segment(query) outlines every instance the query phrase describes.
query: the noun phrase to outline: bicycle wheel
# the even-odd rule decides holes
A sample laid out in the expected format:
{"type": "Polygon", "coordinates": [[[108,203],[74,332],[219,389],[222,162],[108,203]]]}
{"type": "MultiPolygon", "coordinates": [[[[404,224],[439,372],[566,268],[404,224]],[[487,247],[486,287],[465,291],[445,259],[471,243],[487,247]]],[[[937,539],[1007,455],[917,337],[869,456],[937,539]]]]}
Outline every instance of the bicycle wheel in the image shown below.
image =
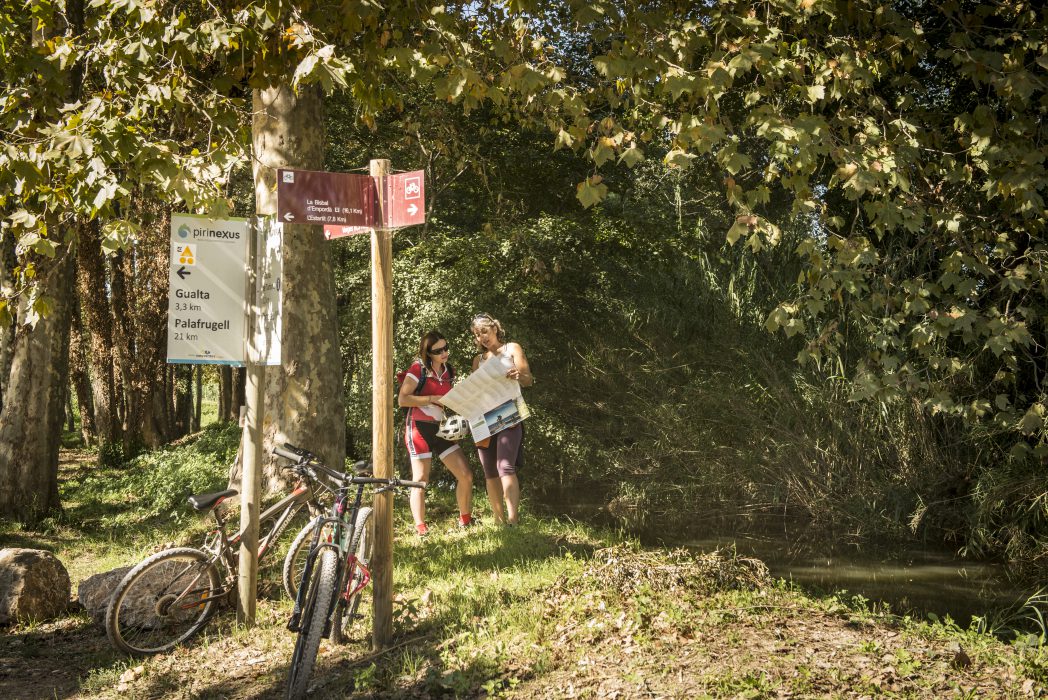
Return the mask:
{"type": "MultiPolygon", "coordinates": [[[[341,595],[347,590],[353,591],[363,579],[363,572],[355,565],[348,569],[344,578],[346,585],[339,593],[332,624],[332,641],[339,644],[344,643],[348,638],[348,630],[357,614],[366,587],[353,593],[348,600],[341,595]]],[[[358,511],[353,540],[350,544],[350,550],[356,553],[357,560],[366,567],[370,564],[373,548],[373,528],[372,507],[363,507],[358,511]]]]}
{"type": "Polygon", "coordinates": [[[145,559],[126,574],[115,590],[106,611],[105,624],[107,636],[116,648],[134,655],[147,655],[168,651],[197,634],[205,625],[216,609],[223,593],[219,573],[205,552],[191,548],[176,548],[160,552],[145,559]]]}
{"type": "Polygon", "coordinates": [[[337,589],[337,552],[329,547],[320,552],[314,572],[309,581],[301,614],[299,631],[289,670],[286,695],[287,699],[297,699],[305,696],[315,663],[321,639],[333,604],[337,589]]]}
{"type": "Polygon", "coordinates": [[[298,587],[305,565],[308,556],[316,521],[311,519],[298,533],[294,539],[284,559],[282,574],[282,584],[285,591],[292,600],[296,598],[298,587]]]}

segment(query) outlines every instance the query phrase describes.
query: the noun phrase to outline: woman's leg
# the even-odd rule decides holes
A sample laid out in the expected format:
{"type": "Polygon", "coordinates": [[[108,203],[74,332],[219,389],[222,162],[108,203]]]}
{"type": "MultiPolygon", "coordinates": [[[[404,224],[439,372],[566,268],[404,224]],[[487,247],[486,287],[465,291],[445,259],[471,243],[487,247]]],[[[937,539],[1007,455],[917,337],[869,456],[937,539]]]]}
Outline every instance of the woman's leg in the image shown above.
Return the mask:
{"type": "MultiPolygon", "coordinates": [[[[425,489],[410,489],[409,499],[410,507],[416,527],[421,524],[425,524],[425,489]]],[[[412,474],[412,481],[418,481],[429,482],[430,469],[432,458],[419,459],[411,458],[412,474]]]]}
{"type": "Polygon", "coordinates": [[[515,473],[501,476],[501,491],[505,494],[506,508],[506,516],[508,524],[515,525],[518,523],[518,508],[520,496],[519,482],[515,473]]]}
{"type": "Polygon", "coordinates": [[[488,498],[492,510],[494,522],[500,525],[505,523],[505,514],[503,504],[504,495],[497,468],[497,449],[494,439],[490,438],[483,447],[478,446],[477,451],[483,470],[488,498]]]}
{"type": "Polygon", "coordinates": [[[456,449],[440,458],[442,462],[455,477],[457,481],[456,486],[456,495],[460,516],[472,515],[472,499],[473,475],[461,449],[456,449]]]}
{"type": "Polygon", "coordinates": [[[502,483],[499,477],[485,479],[488,498],[493,514],[493,518],[496,524],[505,524],[506,518],[503,503],[504,496],[502,483]]]}
{"type": "Polygon", "coordinates": [[[506,503],[506,521],[513,526],[518,523],[518,508],[520,496],[519,480],[516,474],[516,470],[520,455],[523,433],[521,424],[503,431],[496,436],[497,454],[497,468],[501,487],[506,503]]]}

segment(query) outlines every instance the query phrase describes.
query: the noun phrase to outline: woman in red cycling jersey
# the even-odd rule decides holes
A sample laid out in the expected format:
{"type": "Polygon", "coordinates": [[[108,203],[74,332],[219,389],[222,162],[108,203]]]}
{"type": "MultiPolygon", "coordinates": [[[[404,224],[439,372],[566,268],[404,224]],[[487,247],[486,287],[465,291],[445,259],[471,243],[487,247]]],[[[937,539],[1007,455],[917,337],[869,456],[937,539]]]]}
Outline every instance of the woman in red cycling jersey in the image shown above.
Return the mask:
{"type": "MultiPolygon", "coordinates": [[[[472,524],[471,506],[473,477],[466,459],[458,443],[449,441],[437,435],[440,423],[445,418],[441,397],[450,391],[454,375],[448,363],[450,350],[447,339],[437,331],[430,331],[421,338],[418,357],[404,375],[398,395],[398,405],[408,409],[405,428],[405,440],[411,461],[413,480],[428,482],[433,455],[437,456],[457,480],[456,495],[460,514],[459,526],[466,527],[472,524]],[[424,383],[422,387],[418,387],[421,378],[424,383]]],[[[412,489],[410,495],[410,505],[417,532],[421,537],[429,533],[425,517],[424,490],[412,489]]]]}

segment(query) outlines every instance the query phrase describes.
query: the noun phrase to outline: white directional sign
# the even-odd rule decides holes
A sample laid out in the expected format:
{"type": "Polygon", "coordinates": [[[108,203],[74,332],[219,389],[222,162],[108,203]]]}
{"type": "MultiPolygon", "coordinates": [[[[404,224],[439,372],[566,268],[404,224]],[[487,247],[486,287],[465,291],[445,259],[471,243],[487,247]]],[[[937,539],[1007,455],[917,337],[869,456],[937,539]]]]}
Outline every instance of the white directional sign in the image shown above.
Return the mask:
{"type": "Polygon", "coordinates": [[[167,350],[167,363],[244,365],[246,359],[245,334],[246,312],[245,294],[248,281],[248,246],[250,239],[250,224],[248,219],[237,218],[217,220],[199,216],[180,214],[172,217],[170,238],[171,242],[167,350]]]}

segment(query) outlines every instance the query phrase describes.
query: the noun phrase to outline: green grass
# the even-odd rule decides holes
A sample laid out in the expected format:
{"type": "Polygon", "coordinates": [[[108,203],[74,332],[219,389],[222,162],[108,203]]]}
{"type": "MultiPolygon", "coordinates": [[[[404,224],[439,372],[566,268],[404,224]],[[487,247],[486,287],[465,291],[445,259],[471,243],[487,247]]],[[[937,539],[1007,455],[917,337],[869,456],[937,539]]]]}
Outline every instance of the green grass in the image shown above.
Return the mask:
{"type": "MultiPolygon", "coordinates": [[[[367,698],[379,692],[406,697],[535,697],[571,687],[585,697],[658,695],[695,697],[846,696],[857,688],[873,696],[931,697],[969,693],[988,698],[1028,682],[1039,690],[1048,678],[1048,655],[1042,646],[1009,644],[977,629],[961,629],[951,622],[900,618],[849,592],[813,597],[789,584],[769,580],[763,565],[729,551],[706,553],[643,548],[621,535],[572,521],[536,518],[526,499],[520,528],[495,527],[482,491],[475,492],[475,508],[482,526],[463,531],[454,526],[457,510],[452,492],[436,489],[427,495],[431,535],[421,540],[414,533],[406,500],[398,497],[394,509],[394,639],[385,654],[370,651],[371,606],[368,598],[345,646],[323,643],[313,693],[318,697],[367,698]],[[951,667],[954,649],[962,649],[974,660],[970,669],[951,667]]],[[[8,630],[10,638],[28,641],[10,648],[20,661],[59,675],[62,659],[88,659],[89,668],[72,679],[82,697],[279,697],[295,638],[285,628],[292,604],[278,592],[276,565],[262,570],[256,626],[249,629],[237,625],[232,611],[225,611],[188,648],[132,663],[109,649],[100,628],[84,618],[66,622],[65,630],[41,622],[8,630]]],[[[26,531],[6,524],[0,536],[48,547],[69,566],[74,580],[140,559],[149,549],[171,541],[195,541],[206,522],[175,499],[180,489],[213,482],[223,485],[236,430],[214,428],[167,450],[151,453],[120,469],[82,466],[68,471],[62,489],[68,512],[44,530],[26,531]]]]}
{"type": "Polygon", "coordinates": [[[163,544],[195,542],[208,524],[186,505],[185,498],[192,493],[218,489],[225,485],[228,466],[235,453],[239,430],[236,426],[212,424],[197,434],[165,449],[142,454],[116,467],[95,464],[95,454],[89,451],[79,452],[79,461],[64,465],[60,478],[60,495],[64,510],[30,529],[17,522],[0,519],[0,546],[26,547],[50,550],[66,564],[74,584],[92,574],[135,563],[163,544]]]}

